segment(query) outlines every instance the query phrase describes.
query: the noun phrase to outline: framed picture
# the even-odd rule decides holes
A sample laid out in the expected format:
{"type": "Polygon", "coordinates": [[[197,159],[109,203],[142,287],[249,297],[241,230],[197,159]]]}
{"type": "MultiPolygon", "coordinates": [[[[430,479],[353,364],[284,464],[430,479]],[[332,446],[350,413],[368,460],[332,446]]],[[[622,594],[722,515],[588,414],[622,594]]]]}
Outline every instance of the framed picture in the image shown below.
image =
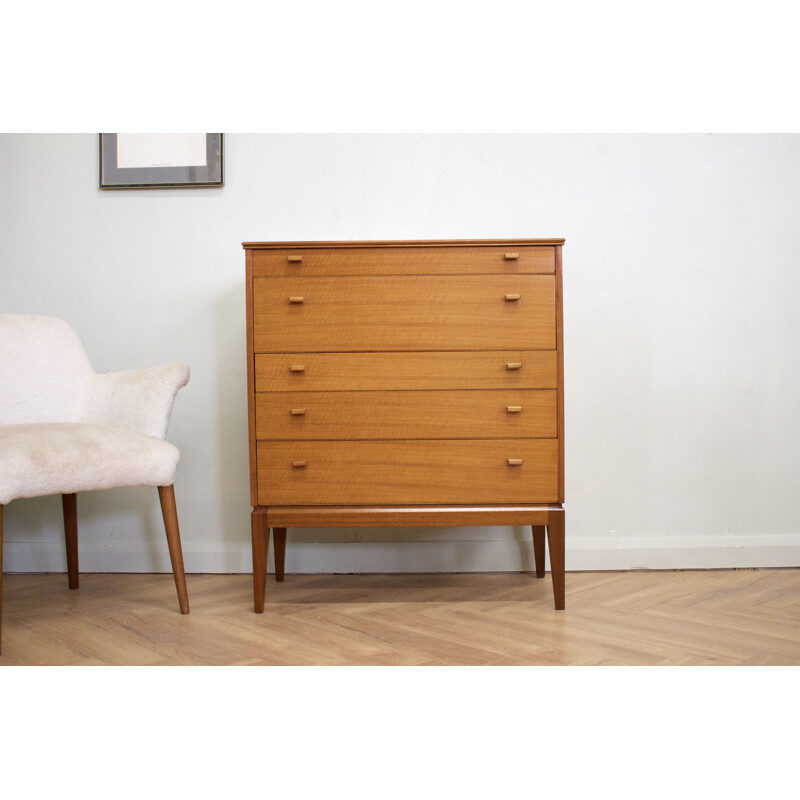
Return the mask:
{"type": "Polygon", "coordinates": [[[190,133],[100,133],[99,138],[99,188],[104,189],[223,187],[223,133],[194,134],[190,133]]]}

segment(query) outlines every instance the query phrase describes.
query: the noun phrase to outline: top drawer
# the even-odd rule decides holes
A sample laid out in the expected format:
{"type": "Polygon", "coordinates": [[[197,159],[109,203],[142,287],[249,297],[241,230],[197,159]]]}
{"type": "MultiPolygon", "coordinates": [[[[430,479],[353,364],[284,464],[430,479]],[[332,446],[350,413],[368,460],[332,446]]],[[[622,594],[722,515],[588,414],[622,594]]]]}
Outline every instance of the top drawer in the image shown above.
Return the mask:
{"type": "Polygon", "coordinates": [[[324,276],[474,274],[553,274],[555,270],[555,248],[551,246],[510,245],[496,246],[446,246],[316,248],[252,249],[253,277],[272,277],[318,275],[324,276]]]}

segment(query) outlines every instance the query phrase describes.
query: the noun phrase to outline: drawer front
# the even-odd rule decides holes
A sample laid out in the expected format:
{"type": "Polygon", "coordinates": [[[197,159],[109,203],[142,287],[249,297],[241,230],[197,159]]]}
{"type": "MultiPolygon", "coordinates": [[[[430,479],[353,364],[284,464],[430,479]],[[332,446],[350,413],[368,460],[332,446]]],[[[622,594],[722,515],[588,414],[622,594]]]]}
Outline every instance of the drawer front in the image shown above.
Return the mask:
{"type": "Polygon", "coordinates": [[[546,503],[558,501],[558,439],[530,439],[526,440],[457,440],[386,442],[365,441],[359,442],[258,442],[257,447],[258,504],[263,505],[322,505],[421,504],[546,503]]]}
{"type": "Polygon", "coordinates": [[[371,248],[367,247],[333,248],[257,249],[252,251],[253,274],[257,277],[303,276],[308,275],[354,276],[440,274],[553,274],[555,270],[555,249],[550,246],[516,246],[512,244],[501,246],[404,247],[371,248]]]}
{"type": "Polygon", "coordinates": [[[533,351],[454,352],[308,353],[299,358],[292,354],[260,354],[255,356],[255,387],[257,392],[302,390],[307,391],[437,389],[490,389],[509,388],[528,389],[557,387],[557,354],[555,350],[533,351]]]}
{"type": "Polygon", "coordinates": [[[553,390],[499,390],[495,391],[449,391],[287,392],[259,393],[256,398],[256,435],[258,439],[287,440],[452,439],[498,438],[551,438],[557,436],[557,393],[553,390]]]}
{"type": "Polygon", "coordinates": [[[322,352],[416,350],[478,350],[509,349],[524,343],[529,349],[556,349],[555,281],[553,277],[532,275],[504,276],[481,275],[446,277],[419,276],[411,280],[399,277],[357,278],[256,278],[253,282],[254,352],[322,352]]]}

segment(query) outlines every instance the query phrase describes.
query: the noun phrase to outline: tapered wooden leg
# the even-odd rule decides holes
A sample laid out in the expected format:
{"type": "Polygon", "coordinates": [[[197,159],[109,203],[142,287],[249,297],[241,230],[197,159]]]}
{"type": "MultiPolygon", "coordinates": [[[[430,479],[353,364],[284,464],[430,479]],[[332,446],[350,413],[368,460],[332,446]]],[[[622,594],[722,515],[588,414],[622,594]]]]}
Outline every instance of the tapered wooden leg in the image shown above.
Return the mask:
{"type": "Polygon", "coordinates": [[[64,523],[69,588],[73,590],[79,588],[78,530],[77,519],[77,494],[62,494],[62,504],[64,523]]]}
{"type": "Polygon", "coordinates": [[[284,580],[285,557],[286,543],[286,528],[272,528],[274,549],[275,571],[275,580],[280,582],[284,580]]]}
{"type": "Polygon", "coordinates": [[[174,492],[174,487],[171,485],[158,488],[168,545],[181,613],[189,614],[189,602],[185,576],[177,513],[174,492]]]}
{"type": "Polygon", "coordinates": [[[264,509],[257,508],[252,511],[251,521],[253,572],[254,608],[255,613],[263,613],[265,604],[266,570],[269,542],[269,528],[267,524],[267,516],[264,509]]]}
{"type": "Polygon", "coordinates": [[[0,504],[0,641],[1,643],[2,631],[2,581],[3,559],[3,510],[4,506],[0,504]]]}
{"type": "Polygon", "coordinates": [[[535,568],[537,578],[541,578],[545,577],[545,550],[546,530],[545,526],[531,526],[532,530],[535,568]]]}
{"type": "Polygon", "coordinates": [[[556,610],[563,610],[565,606],[565,518],[563,509],[550,511],[547,528],[547,537],[548,543],[555,604],[556,610]]]}

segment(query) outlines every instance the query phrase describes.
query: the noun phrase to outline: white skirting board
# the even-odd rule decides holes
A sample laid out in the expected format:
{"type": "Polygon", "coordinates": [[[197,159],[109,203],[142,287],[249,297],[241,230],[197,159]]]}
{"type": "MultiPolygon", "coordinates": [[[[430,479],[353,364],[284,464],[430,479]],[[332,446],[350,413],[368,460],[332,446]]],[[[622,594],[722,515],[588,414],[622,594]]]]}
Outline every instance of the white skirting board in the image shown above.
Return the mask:
{"type": "MultiPolygon", "coordinates": [[[[529,528],[518,527],[510,537],[508,529],[488,528],[480,538],[470,529],[337,529],[324,532],[313,530],[288,530],[285,572],[313,574],[338,573],[511,572],[533,571],[533,553],[529,528]]],[[[569,537],[566,541],[566,571],[786,567],[800,567],[800,533],[760,535],[725,534],[700,536],[652,537],[569,537]]],[[[115,542],[80,542],[79,547],[81,572],[167,572],[171,571],[166,541],[115,542]]],[[[184,563],[187,573],[249,573],[253,570],[249,540],[232,542],[183,542],[184,563]]],[[[5,541],[4,572],[66,572],[66,562],[63,541],[5,541]]],[[[272,546],[270,542],[269,571],[273,569],[272,546]]]]}

